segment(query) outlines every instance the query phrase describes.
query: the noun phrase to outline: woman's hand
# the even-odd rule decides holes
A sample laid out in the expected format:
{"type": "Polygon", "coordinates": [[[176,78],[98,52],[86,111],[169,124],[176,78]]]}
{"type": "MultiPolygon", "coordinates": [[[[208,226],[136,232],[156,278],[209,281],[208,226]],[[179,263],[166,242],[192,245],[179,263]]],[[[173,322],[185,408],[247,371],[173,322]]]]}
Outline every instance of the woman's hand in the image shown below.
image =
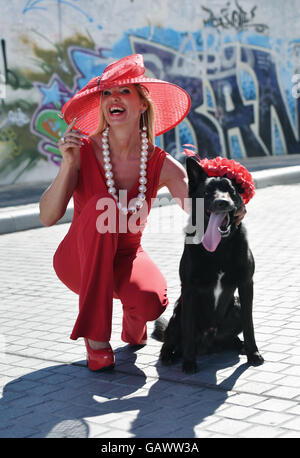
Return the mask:
{"type": "Polygon", "coordinates": [[[76,118],[75,117],[71,123],[68,126],[63,137],[59,140],[58,145],[60,151],[63,159],[63,163],[69,166],[75,167],[79,169],[80,167],[80,147],[82,143],[81,134],[77,131],[72,131],[74,124],[75,126],[76,118]]]}
{"type": "Polygon", "coordinates": [[[40,221],[46,226],[50,226],[56,223],[65,213],[68,204],[77,185],[80,167],[80,157],[81,135],[77,132],[72,130],[76,121],[76,117],[68,126],[63,137],[58,142],[59,149],[62,155],[62,162],[57,175],[54,181],[46,190],[41,197],[40,202],[40,221]]]}
{"type": "Polygon", "coordinates": [[[240,208],[239,208],[235,214],[236,220],[235,224],[237,225],[235,226],[239,226],[239,225],[243,219],[247,212],[244,202],[240,208]]]}

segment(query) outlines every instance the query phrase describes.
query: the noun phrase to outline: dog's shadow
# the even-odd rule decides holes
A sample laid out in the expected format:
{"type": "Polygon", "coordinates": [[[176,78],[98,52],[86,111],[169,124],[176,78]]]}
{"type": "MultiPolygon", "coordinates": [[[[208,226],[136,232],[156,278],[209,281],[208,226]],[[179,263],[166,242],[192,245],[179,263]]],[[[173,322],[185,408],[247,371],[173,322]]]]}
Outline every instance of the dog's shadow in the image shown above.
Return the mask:
{"type": "Polygon", "coordinates": [[[247,363],[242,363],[230,372],[230,368],[238,364],[240,360],[238,353],[229,351],[198,358],[198,372],[191,375],[184,374],[181,369],[181,361],[174,365],[162,366],[159,360],[156,365],[158,378],[149,391],[147,399],[149,404],[158,405],[157,417],[150,431],[147,425],[140,427],[140,421],[143,416],[143,411],[132,425],[132,431],[136,433],[138,437],[191,438],[201,436],[201,429],[205,429],[205,423],[210,423],[210,418],[218,409],[222,408],[239,377],[250,367],[247,363]],[[218,371],[227,370],[231,374],[222,378],[216,376],[218,371]]]}
{"type": "Polygon", "coordinates": [[[227,353],[220,357],[203,358],[198,373],[191,376],[184,375],[179,365],[168,367],[161,366],[159,360],[154,367],[147,365],[144,372],[135,365],[138,352],[143,349],[135,351],[126,349],[116,353],[116,369],[110,372],[94,373],[79,365],[58,365],[32,372],[6,384],[3,390],[3,396],[0,401],[1,421],[0,437],[75,437],[79,438],[92,437],[126,437],[129,431],[131,437],[175,438],[184,437],[191,438],[196,437],[195,427],[201,428],[204,422],[222,406],[239,376],[248,368],[247,364],[240,364],[230,376],[222,381],[216,389],[216,372],[239,362],[238,356],[227,353]],[[146,371],[157,370],[155,375],[146,371]]]}

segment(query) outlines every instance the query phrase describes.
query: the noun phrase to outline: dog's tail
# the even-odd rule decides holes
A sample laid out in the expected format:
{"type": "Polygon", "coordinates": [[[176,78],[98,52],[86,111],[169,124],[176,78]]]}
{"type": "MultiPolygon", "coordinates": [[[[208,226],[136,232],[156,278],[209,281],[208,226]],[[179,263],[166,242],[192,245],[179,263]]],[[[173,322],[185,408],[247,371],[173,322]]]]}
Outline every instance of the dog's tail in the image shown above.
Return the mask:
{"type": "Polygon", "coordinates": [[[154,329],[151,335],[151,337],[158,341],[163,342],[164,340],[164,333],[168,325],[168,320],[162,317],[160,317],[155,321],[154,325],[154,329]]]}

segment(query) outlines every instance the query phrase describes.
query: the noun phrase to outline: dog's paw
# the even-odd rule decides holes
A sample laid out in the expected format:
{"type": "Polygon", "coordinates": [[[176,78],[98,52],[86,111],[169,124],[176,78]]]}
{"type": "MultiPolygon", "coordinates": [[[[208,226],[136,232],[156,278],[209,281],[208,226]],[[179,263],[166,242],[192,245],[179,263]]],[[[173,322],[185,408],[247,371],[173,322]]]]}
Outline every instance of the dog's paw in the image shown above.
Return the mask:
{"type": "Polygon", "coordinates": [[[173,363],[174,363],[175,356],[172,350],[165,345],[163,345],[160,352],[160,360],[163,365],[170,365],[173,363]]]}
{"type": "Polygon", "coordinates": [[[183,361],[182,366],[182,371],[189,374],[192,373],[196,373],[197,371],[197,365],[195,361],[183,361]]]}
{"type": "Polygon", "coordinates": [[[168,325],[168,321],[163,317],[159,317],[155,322],[154,327],[154,329],[151,335],[151,337],[158,341],[163,342],[164,340],[164,334],[166,329],[168,325]]]}
{"type": "Polygon", "coordinates": [[[264,359],[257,350],[256,352],[247,355],[247,360],[249,365],[257,366],[262,364],[264,363],[264,359]]]}

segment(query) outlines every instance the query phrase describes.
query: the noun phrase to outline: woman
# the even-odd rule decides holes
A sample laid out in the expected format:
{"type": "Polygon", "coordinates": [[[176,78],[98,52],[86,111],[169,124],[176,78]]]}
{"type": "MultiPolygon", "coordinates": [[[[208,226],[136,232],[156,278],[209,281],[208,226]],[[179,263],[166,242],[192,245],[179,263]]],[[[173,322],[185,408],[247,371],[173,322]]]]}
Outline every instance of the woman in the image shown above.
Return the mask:
{"type": "Polygon", "coordinates": [[[147,337],[147,322],[157,319],[168,305],[166,280],[141,246],[141,237],[151,205],[159,188],[166,186],[172,195],[183,203],[187,195],[187,176],[184,168],[168,154],[154,145],[154,136],[159,135],[176,126],[188,113],[190,106],[189,96],[181,87],[156,79],[146,78],[143,57],[139,55],[131,55],[107,66],[101,77],[94,78],[62,108],[63,117],[69,125],[58,145],[63,158],[57,177],[40,199],[40,219],[46,227],[55,224],[64,214],[70,198],[74,196],[74,217],[68,233],[59,246],[54,257],[54,268],[58,276],[65,285],[79,295],[79,313],[70,338],[84,337],[87,350],[88,369],[97,370],[114,366],[114,354],[109,342],[111,334],[113,297],[121,299],[123,307],[123,317],[122,340],[130,344],[145,344],[147,337]],[[127,222],[135,216],[136,231],[124,230],[124,218],[127,222]],[[117,190],[127,191],[126,203],[118,194],[117,190]]]}

